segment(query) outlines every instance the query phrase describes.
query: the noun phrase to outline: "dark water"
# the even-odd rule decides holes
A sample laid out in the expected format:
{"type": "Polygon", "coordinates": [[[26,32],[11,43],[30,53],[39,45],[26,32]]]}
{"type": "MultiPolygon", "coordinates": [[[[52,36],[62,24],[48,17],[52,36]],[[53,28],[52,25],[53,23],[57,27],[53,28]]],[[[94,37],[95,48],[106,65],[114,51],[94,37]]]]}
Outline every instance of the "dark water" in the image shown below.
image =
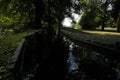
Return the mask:
{"type": "Polygon", "coordinates": [[[72,42],[72,41],[65,39],[66,40],[69,42],[69,51],[70,51],[69,53],[67,62],[68,66],[67,80],[120,80],[120,63],[111,59],[107,58],[106,56],[102,55],[101,54],[97,52],[92,49],[89,49],[85,47],[79,46],[72,42]]]}
{"type": "MultiPolygon", "coordinates": [[[[102,55],[99,53],[91,49],[87,49],[86,47],[79,46],[77,45],[73,42],[68,39],[67,39],[64,37],[63,39],[65,43],[64,45],[67,45],[69,50],[66,62],[66,66],[64,66],[66,71],[63,73],[65,73],[64,77],[65,76],[63,80],[120,80],[120,63],[116,61],[110,59],[103,55],[102,55]]],[[[35,77],[37,76],[40,76],[39,71],[40,73],[41,68],[39,63],[37,63],[32,67],[28,70],[29,71],[23,73],[23,80],[41,80],[35,77]]],[[[56,77],[56,75],[53,75],[53,77],[56,77]]],[[[56,79],[56,80],[60,80],[61,79],[56,79]]],[[[59,76],[58,76],[58,78],[61,77],[59,76]]],[[[59,59],[58,62],[59,64],[59,59]]],[[[47,66],[46,68],[48,68],[47,66]]],[[[55,72],[57,72],[56,70],[55,72]]],[[[61,74],[57,74],[59,75],[61,74]]],[[[44,78],[43,80],[45,80],[44,78]]],[[[46,76],[47,78],[47,75],[46,76]]]]}

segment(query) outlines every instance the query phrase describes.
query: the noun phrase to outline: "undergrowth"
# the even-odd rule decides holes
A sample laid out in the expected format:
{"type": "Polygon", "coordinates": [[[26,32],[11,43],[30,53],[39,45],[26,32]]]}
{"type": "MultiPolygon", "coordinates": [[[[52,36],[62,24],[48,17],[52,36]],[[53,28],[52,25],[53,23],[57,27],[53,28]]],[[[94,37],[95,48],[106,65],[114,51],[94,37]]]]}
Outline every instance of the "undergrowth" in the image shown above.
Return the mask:
{"type": "Polygon", "coordinates": [[[12,78],[10,78],[10,72],[7,71],[7,67],[10,61],[10,60],[14,54],[15,51],[17,47],[23,38],[28,35],[34,32],[36,32],[36,30],[28,30],[24,32],[18,33],[16,33],[12,30],[5,30],[4,32],[0,31],[0,80],[12,80],[12,78]]]}

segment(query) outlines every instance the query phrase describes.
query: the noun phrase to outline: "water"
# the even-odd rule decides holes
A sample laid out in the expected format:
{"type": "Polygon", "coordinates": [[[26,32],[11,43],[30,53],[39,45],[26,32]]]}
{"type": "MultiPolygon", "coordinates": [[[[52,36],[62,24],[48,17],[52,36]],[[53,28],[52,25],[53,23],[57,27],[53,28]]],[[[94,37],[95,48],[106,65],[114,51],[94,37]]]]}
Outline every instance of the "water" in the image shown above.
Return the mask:
{"type": "Polygon", "coordinates": [[[76,72],[78,69],[78,62],[77,64],[76,59],[72,53],[73,53],[73,49],[74,43],[71,43],[69,46],[69,52],[70,50],[68,57],[67,63],[69,64],[69,69],[68,67],[69,73],[76,73],[76,72]]]}
{"type": "Polygon", "coordinates": [[[23,74],[23,80],[30,80],[34,78],[37,73],[38,67],[39,69],[39,64],[36,64],[35,66],[30,69],[29,70],[28,72],[23,74]]]}
{"type": "Polygon", "coordinates": [[[68,65],[67,69],[68,67],[67,79],[65,80],[120,80],[120,63],[112,60],[103,55],[102,55],[99,53],[91,49],[85,48],[87,47],[82,47],[77,45],[71,41],[66,39],[64,39],[64,40],[68,41],[69,45],[69,51],[67,63],[68,65]]]}
{"type": "MultiPolygon", "coordinates": [[[[97,52],[92,50],[93,49],[87,49],[86,47],[82,47],[77,45],[68,39],[67,40],[64,36],[63,40],[64,40],[66,44],[64,45],[68,45],[69,49],[68,57],[66,63],[67,61],[66,69],[67,67],[66,78],[63,80],[120,80],[120,64],[119,62],[115,62],[114,64],[114,61],[101,54],[97,52]]],[[[23,80],[34,80],[36,79],[32,79],[36,76],[36,72],[38,71],[40,65],[38,64],[37,63],[34,67],[29,70],[29,72],[25,73],[25,77],[24,75],[23,80]]]]}

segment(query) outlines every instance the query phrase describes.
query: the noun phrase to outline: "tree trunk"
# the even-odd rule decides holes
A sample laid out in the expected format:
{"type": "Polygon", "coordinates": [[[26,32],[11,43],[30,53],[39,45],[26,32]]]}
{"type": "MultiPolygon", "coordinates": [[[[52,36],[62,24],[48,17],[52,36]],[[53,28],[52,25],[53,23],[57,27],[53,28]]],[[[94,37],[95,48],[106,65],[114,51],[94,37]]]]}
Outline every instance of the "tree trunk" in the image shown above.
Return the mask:
{"type": "MultiPolygon", "coordinates": [[[[105,25],[105,18],[103,18],[101,29],[101,31],[104,31],[105,25]]],[[[105,17],[105,16],[104,15],[104,17],[105,17]]]]}
{"type": "Polygon", "coordinates": [[[48,32],[51,32],[52,31],[51,20],[52,20],[51,17],[51,9],[50,8],[51,6],[50,1],[52,0],[48,0],[48,32]]]}
{"type": "Polygon", "coordinates": [[[43,1],[41,0],[35,0],[35,27],[33,28],[37,29],[41,29],[42,28],[41,19],[43,8],[43,1]]]}
{"type": "Polygon", "coordinates": [[[102,26],[101,31],[104,31],[105,25],[103,21],[101,28],[102,26]]]}
{"type": "Polygon", "coordinates": [[[104,4],[103,10],[104,10],[102,23],[102,27],[101,30],[104,31],[106,18],[107,11],[107,7],[109,3],[107,0],[106,0],[104,4]]]}
{"type": "Polygon", "coordinates": [[[58,34],[57,32],[58,36],[57,34],[58,39],[60,36],[61,26],[61,22],[59,20],[58,25],[59,23],[58,28],[58,34]]]}
{"type": "Polygon", "coordinates": [[[48,21],[47,33],[48,33],[47,38],[49,43],[53,43],[52,42],[55,36],[54,33],[54,29],[52,23],[51,10],[51,0],[48,0],[48,6],[47,10],[48,8],[48,13],[47,18],[48,16],[47,20],[48,18],[47,23],[48,21]]]}
{"type": "Polygon", "coordinates": [[[117,31],[120,32],[120,10],[119,10],[117,22],[117,31]]]}

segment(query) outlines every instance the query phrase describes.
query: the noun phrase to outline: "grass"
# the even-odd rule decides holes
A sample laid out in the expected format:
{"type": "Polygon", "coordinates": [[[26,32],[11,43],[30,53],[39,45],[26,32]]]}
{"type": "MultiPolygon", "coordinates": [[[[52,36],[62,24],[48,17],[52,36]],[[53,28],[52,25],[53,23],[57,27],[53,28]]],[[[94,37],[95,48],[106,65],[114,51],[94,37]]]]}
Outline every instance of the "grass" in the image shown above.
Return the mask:
{"type": "Polygon", "coordinates": [[[83,32],[92,34],[105,35],[109,35],[113,36],[111,35],[116,36],[120,36],[120,33],[116,32],[112,32],[104,31],[99,31],[87,30],[82,30],[83,32]]]}
{"type": "Polygon", "coordinates": [[[2,77],[1,75],[3,75],[5,74],[2,74],[6,72],[6,68],[12,56],[13,56],[16,49],[19,44],[24,37],[33,33],[37,31],[38,30],[32,30],[30,29],[24,32],[19,33],[15,33],[11,30],[7,30],[4,32],[0,32],[0,80],[1,80],[1,76],[2,77]]]}
{"type": "Polygon", "coordinates": [[[28,30],[24,32],[21,32],[21,33],[15,33],[12,31],[9,30],[8,31],[2,32],[0,33],[0,65],[3,65],[6,64],[6,62],[7,60],[2,60],[7,58],[8,60],[9,58],[7,58],[7,55],[8,55],[8,57],[10,56],[10,54],[13,54],[15,50],[23,38],[28,35],[31,34],[37,31],[36,30],[28,30]],[[6,56],[6,58],[4,58],[6,56]]]}
{"type": "Polygon", "coordinates": [[[75,29],[77,30],[70,28],[62,28],[67,31],[64,32],[68,34],[69,34],[75,38],[76,38],[82,41],[87,41],[98,44],[105,46],[111,47],[112,48],[116,48],[116,47],[120,48],[119,46],[120,44],[120,33],[115,31],[109,32],[113,29],[111,28],[110,30],[110,27],[108,31],[106,28],[106,31],[94,30],[89,30],[75,29]]]}

